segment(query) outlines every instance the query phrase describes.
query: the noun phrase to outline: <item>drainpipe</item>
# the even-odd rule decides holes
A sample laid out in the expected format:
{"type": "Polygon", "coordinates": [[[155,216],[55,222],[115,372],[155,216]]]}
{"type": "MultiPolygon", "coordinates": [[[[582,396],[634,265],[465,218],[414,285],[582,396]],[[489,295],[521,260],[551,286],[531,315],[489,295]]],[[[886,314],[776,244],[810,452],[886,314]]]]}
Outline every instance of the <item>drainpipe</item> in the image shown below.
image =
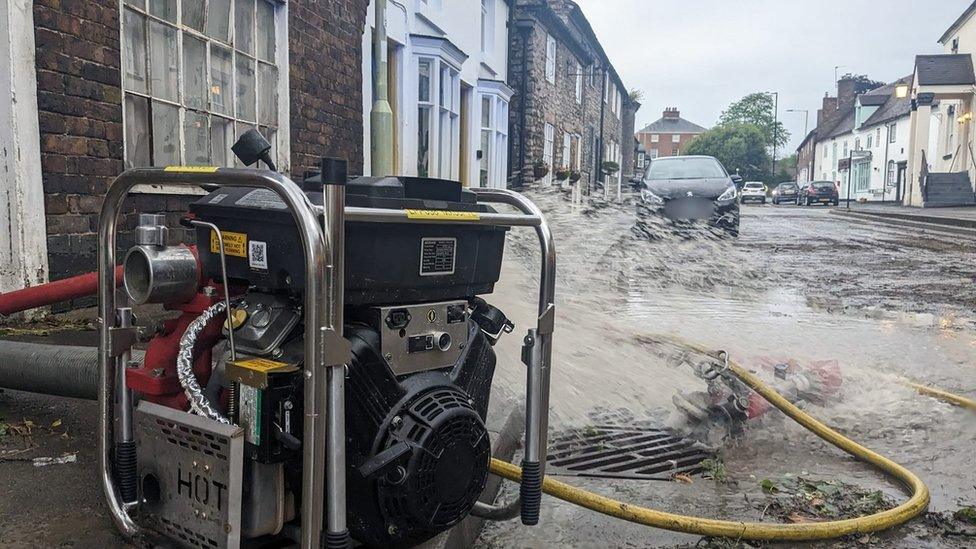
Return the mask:
{"type": "Polygon", "coordinates": [[[371,172],[372,176],[380,176],[393,175],[393,113],[389,102],[388,89],[386,9],[388,0],[375,0],[375,27],[373,35],[373,102],[370,114],[371,172]]]}
{"type": "Polygon", "coordinates": [[[516,28],[521,32],[522,40],[521,63],[522,67],[519,90],[520,99],[519,108],[519,148],[518,155],[519,159],[518,172],[518,181],[517,188],[520,190],[524,188],[525,182],[525,173],[526,139],[527,133],[526,129],[527,95],[528,67],[528,43],[531,37],[532,25],[531,21],[517,21],[515,24],[516,28]]]}
{"type": "MultiPolygon", "coordinates": [[[[882,166],[883,177],[882,178],[883,183],[882,188],[882,204],[885,200],[889,174],[888,171],[889,153],[890,143],[889,134],[890,130],[888,124],[886,124],[884,138],[886,143],[885,152],[885,160],[882,166]]],[[[897,167],[896,172],[897,174],[897,167]]]]}
{"type": "MultiPolygon", "coordinates": [[[[603,179],[604,177],[602,165],[604,160],[604,133],[607,83],[608,79],[608,71],[606,67],[603,67],[603,76],[601,86],[600,111],[600,127],[597,152],[597,163],[594,176],[596,184],[596,177],[603,179]]],[[[604,195],[608,197],[608,183],[604,182],[604,195]]]]}

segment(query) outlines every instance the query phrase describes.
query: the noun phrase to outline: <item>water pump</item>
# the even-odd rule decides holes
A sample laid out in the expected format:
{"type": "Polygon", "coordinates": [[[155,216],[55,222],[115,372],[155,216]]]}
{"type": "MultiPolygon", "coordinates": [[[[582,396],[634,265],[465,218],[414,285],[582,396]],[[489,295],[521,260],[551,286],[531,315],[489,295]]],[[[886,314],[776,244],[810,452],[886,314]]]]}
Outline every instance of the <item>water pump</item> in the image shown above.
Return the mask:
{"type": "Polygon", "coordinates": [[[347,546],[351,539],[366,546],[411,546],[456,525],[472,511],[488,477],[491,444],[485,424],[496,360],[493,344],[515,325],[485,299],[499,278],[506,233],[518,225],[536,228],[544,254],[538,319],[525,337],[523,359],[528,367],[526,398],[526,481],[522,489],[522,522],[536,523],[545,452],[555,257],[545,220],[531,202],[510,191],[468,190],[456,182],[406,177],[345,178],[344,162],[329,160],[297,184],[272,172],[209,168],[144,169],[125,172],[110,189],[101,221],[101,263],[114,264],[116,212],[128,189],[137,184],[162,182],[201,186],[210,192],[194,203],[181,223],[195,235],[195,246],[169,245],[163,218],[141,215],[134,246],[124,256],[124,285],[130,303],[161,303],[178,312],[149,343],[143,365],[129,367],[126,357],[135,338],[127,307],[115,303],[114,279],[102,277],[100,291],[102,320],[103,480],[113,517],[127,535],[157,533],[184,547],[231,547],[291,540],[305,546],[347,546]],[[521,211],[515,214],[498,213],[492,203],[506,203],[521,211]]]}

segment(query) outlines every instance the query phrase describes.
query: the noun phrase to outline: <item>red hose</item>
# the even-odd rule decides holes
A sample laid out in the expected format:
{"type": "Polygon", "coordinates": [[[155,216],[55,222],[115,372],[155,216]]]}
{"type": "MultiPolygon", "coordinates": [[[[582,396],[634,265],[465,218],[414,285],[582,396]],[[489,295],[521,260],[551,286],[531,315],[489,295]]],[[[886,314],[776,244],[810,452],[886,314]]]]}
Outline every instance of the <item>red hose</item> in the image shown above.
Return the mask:
{"type": "MultiPolygon", "coordinates": [[[[0,315],[9,315],[23,311],[96,294],[98,289],[98,272],[93,272],[1,294],[0,295],[0,315]]],[[[116,285],[122,284],[123,266],[117,266],[115,271],[116,285]]]]}

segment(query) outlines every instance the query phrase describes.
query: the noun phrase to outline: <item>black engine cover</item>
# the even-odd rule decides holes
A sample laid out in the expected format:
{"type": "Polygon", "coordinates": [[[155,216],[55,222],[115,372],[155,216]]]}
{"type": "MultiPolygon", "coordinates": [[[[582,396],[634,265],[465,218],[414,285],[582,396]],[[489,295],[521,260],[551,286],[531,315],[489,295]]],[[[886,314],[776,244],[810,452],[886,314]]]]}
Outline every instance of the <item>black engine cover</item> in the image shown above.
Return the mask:
{"type": "Polygon", "coordinates": [[[346,395],[349,528],[354,538],[361,543],[372,546],[407,546],[417,544],[453,526],[467,515],[484,488],[488,473],[491,449],[489,437],[484,424],[496,358],[491,344],[476,324],[471,321],[463,352],[454,367],[397,377],[380,355],[378,333],[368,326],[348,326],[345,334],[353,344],[353,360],[347,376],[346,395]]]}

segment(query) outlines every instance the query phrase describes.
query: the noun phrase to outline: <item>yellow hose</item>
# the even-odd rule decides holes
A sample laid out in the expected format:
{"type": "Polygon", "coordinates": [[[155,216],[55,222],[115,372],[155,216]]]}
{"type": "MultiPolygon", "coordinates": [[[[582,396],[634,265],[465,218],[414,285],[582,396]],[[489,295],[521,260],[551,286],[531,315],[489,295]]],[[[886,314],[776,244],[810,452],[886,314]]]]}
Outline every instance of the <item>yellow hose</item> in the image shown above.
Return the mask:
{"type": "MultiPolygon", "coordinates": [[[[911,498],[895,508],[864,517],[832,521],[790,524],[773,524],[709,519],[669,513],[632,505],[580,489],[548,477],[543,480],[543,491],[555,497],[597,512],[639,524],[683,533],[739,539],[774,541],[807,541],[831,539],[851,535],[881,531],[904,523],[926,511],[929,501],[929,491],[923,482],[908,469],[842,435],[804,412],[766,385],[758,378],[729,359],[728,367],[740,380],[798,423],[832,445],[897,479],[911,491],[911,498]]],[[[497,459],[491,459],[491,471],[504,478],[518,482],[521,478],[521,469],[514,465],[497,459]]],[[[719,356],[699,347],[681,342],[680,344],[712,357],[719,356]]]]}
{"type": "Polygon", "coordinates": [[[971,410],[976,411],[976,400],[971,399],[945,391],[941,389],[925,385],[905,379],[901,380],[904,385],[913,389],[919,393],[957,406],[971,410]]]}

